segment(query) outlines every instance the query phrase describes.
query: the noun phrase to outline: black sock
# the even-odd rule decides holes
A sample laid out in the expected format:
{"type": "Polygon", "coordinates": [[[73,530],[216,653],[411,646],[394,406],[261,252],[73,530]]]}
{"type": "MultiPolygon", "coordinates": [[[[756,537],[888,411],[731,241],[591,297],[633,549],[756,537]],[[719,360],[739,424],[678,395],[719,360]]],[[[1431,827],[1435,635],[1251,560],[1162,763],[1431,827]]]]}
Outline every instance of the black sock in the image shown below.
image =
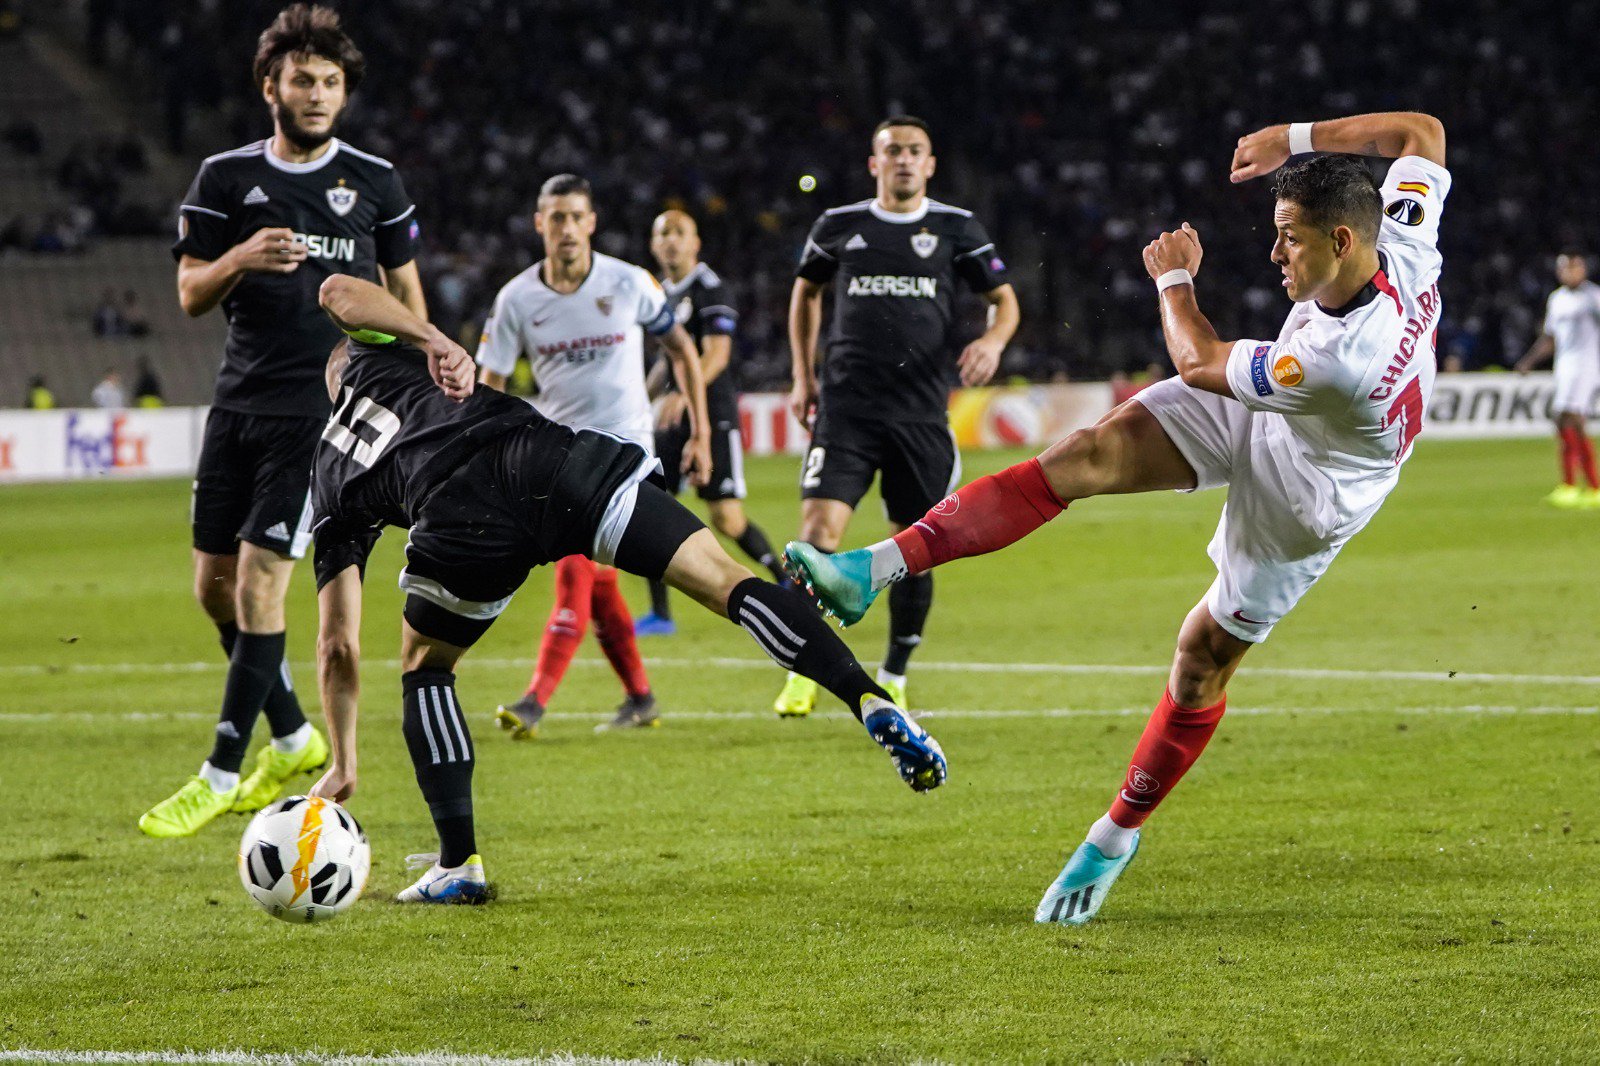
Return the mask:
{"type": "Polygon", "coordinates": [[[234,642],[213,749],[208,761],[215,769],[239,773],[255,720],[281,667],[285,646],[285,633],[272,634],[238,633],[234,642]]]}
{"type": "Polygon", "coordinates": [[[907,671],[910,657],[922,639],[922,631],[933,600],[933,574],[924,572],[907,578],[893,585],[889,595],[890,639],[882,668],[888,673],[903,676],[907,671]]]}
{"type": "Polygon", "coordinates": [[[859,719],[861,698],[869,693],[888,699],[888,694],[870,678],[842,640],[819,615],[811,602],[801,593],[751,577],[736,586],[728,599],[728,617],[745,629],[777,664],[816,681],[846,704],[859,719]]]}
{"type": "MultiPolygon", "coordinates": [[[[303,711],[293,690],[286,659],[282,664],[262,708],[268,720],[273,738],[284,737],[297,731],[306,721],[303,711]]],[[[239,631],[235,621],[216,623],[221,645],[231,659],[239,631]]]]}
{"type": "Polygon", "coordinates": [[[439,670],[418,670],[402,674],[403,700],[403,732],[414,766],[416,779],[433,819],[440,842],[440,865],[448,868],[461,865],[477,850],[473,818],[472,779],[475,760],[469,729],[455,696],[455,674],[439,670]]]}
{"type": "Polygon", "coordinates": [[[771,573],[775,582],[782,583],[786,576],[764,532],[753,522],[748,522],[744,531],[735,541],[743,552],[771,573]]]}
{"type": "Polygon", "coordinates": [[[668,586],[662,581],[654,579],[648,581],[649,587],[652,613],[661,618],[671,620],[671,610],[668,586]]]}

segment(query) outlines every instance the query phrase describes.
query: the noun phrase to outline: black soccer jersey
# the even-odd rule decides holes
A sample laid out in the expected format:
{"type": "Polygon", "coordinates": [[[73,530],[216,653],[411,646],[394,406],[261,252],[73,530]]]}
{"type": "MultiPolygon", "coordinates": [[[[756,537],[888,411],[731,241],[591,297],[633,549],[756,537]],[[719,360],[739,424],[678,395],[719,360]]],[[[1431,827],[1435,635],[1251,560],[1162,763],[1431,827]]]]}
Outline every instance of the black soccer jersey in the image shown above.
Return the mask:
{"type": "MultiPolygon", "coordinates": [[[[708,336],[733,335],[739,315],[729,303],[721,280],[713,270],[702,262],[681,281],[674,282],[664,275],[659,279],[678,321],[694,339],[697,351],[702,351],[702,340],[708,336]]],[[[729,364],[707,387],[708,414],[713,425],[738,426],[737,390],[734,384],[733,354],[730,350],[729,364]]],[[[677,388],[675,379],[669,377],[673,389],[677,388]]]]}
{"type": "Polygon", "coordinates": [[[338,272],[377,282],[377,267],[400,267],[415,258],[417,231],[414,206],[392,164],[335,139],[321,158],[305,164],[287,163],[270,152],[267,140],[207,158],[179,208],[179,235],[172,252],[212,262],[262,228],[288,227],[307,248],[308,256],[291,274],[248,273],[221,302],[230,327],[212,403],[219,408],[250,414],[327,416],[329,403],[323,384],[323,366],[341,334],[318,306],[318,287],[327,276],[338,272]]]}
{"type": "Polygon", "coordinates": [[[797,270],[798,276],[821,284],[835,278],[833,322],[821,371],[821,405],[832,414],[895,421],[944,421],[949,390],[957,383],[953,285],[958,277],[975,292],[986,293],[1006,283],[1006,268],[981,224],[967,211],[929,199],[920,212],[899,215],[884,210],[873,200],[828,210],[814,223],[797,270]]]}
{"type": "Polygon", "coordinates": [[[404,344],[375,347],[351,341],[351,356],[333,412],[316,450],[312,478],[316,569],[319,586],[351,564],[363,565],[383,524],[409,528],[424,504],[461,465],[489,443],[518,428],[546,422],[527,402],[494,389],[480,388],[462,403],[451,400],[431,380],[423,352],[404,344]]]}

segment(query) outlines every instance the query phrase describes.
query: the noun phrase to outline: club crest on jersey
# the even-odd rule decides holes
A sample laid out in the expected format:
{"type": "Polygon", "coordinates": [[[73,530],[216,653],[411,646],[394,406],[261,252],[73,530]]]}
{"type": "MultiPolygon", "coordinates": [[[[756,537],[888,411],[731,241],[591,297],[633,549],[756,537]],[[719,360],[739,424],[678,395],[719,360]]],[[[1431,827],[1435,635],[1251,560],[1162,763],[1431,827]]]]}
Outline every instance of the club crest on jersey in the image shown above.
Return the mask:
{"type": "Polygon", "coordinates": [[[358,192],[344,184],[344,179],[340,179],[339,184],[326,190],[325,194],[330,207],[336,214],[342,217],[348,215],[355,205],[358,199],[358,192]]]}
{"type": "Polygon", "coordinates": [[[911,237],[911,244],[915,253],[923,258],[928,258],[936,251],[939,241],[939,237],[925,229],[911,237]]]}
{"type": "Polygon", "coordinates": [[[613,306],[613,298],[609,295],[596,298],[595,303],[601,315],[608,316],[611,314],[613,306]]]}
{"type": "Polygon", "coordinates": [[[1303,369],[1297,360],[1291,355],[1284,355],[1274,363],[1272,372],[1275,380],[1280,384],[1286,387],[1293,387],[1299,385],[1303,380],[1303,369]]]}
{"type": "Polygon", "coordinates": [[[1411,226],[1418,226],[1424,221],[1424,211],[1422,205],[1414,199],[1402,197],[1390,202],[1384,209],[1387,216],[1400,224],[1411,226]]]}

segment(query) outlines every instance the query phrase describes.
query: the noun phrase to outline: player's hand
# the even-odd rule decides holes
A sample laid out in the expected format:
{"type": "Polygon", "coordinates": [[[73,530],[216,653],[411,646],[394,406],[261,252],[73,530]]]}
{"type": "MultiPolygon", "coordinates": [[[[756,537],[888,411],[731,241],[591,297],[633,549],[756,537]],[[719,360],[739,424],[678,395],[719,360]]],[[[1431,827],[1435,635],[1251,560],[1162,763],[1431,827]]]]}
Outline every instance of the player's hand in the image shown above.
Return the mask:
{"type": "Polygon", "coordinates": [[[1143,258],[1150,277],[1154,280],[1172,269],[1184,269],[1197,276],[1204,253],[1196,230],[1185,221],[1177,231],[1163,232],[1144,249],[1143,258]]]}
{"type": "Polygon", "coordinates": [[[669,430],[679,425],[682,421],[687,410],[687,399],[683,394],[676,392],[665,393],[660,399],[657,411],[656,425],[659,430],[669,430]]]}
{"type": "Polygon", "coordinates": [[[1271,173],[1286,163],[1290,157],[1288,131],[1288,124],[1268,127],[1239,138],[1230,166],[1230,180],[1236,184],[1271,173]]]}
{"type": "Polygon", "coordinates": [[[797,380],[792,387],[789,396],[790,409],[797,421],[808,430],[812,429],[815,420],[818,398],[817,386],[814,377],[804,380],[797,380]]]}
{"type": "Polygon", "coordinates": [[[428,359],[429,371],[436,385],[451,399],[460,402],[472,394],[475,386],[476,366],[471,356],[441,332],[437,332],[422,347],[428,359]]]}
{"type": "Polygon", "coordinates": [[[701,487],[709,484],[711,473],[711,456],[709,435],[703,432],[691,437],[684,447],[681,465],[681,470],[695,487],[701,487]]]}
{"type": "Polygon", "coordinates": [[[966,346],[957,361],[961,384],[966,387],[982,386],[990,381],[998,368],[1004,348],[1004,342],[980,336],[966,346]]]}
{"type": "Polygon", "coordinates": [[[330,763],[328,769],[310,790],[308,795],[341,803],[346,802],[355,791],[357,776],[354,768],[346,768],[336,763],[330,763]]]}
{"type": "Polygon", "coordinates": [[[272,227],[258,230],[231,250],[236,266],[242,271],[284,274],[293,273],[307,257],[306,245],[295,240],[293,231],[285,227],[272,227]]]}

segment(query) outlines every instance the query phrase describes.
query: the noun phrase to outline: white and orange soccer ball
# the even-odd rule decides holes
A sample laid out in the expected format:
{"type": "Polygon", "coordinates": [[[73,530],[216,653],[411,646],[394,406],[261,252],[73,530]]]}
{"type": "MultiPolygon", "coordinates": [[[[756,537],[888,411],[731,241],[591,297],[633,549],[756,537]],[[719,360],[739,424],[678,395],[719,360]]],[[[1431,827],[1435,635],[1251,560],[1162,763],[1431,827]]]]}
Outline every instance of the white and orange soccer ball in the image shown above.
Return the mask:
{"type": "Polygon", "coordinates": [[[332,800],[296,796],[276,801],[255,815],[242,837],[238,857],[239,876],[249,897],[269,914],[286,922],[306,923],[330,920],[347,910],[363,892],[370,866],[370,846],[356,819],[332,800]]]}

